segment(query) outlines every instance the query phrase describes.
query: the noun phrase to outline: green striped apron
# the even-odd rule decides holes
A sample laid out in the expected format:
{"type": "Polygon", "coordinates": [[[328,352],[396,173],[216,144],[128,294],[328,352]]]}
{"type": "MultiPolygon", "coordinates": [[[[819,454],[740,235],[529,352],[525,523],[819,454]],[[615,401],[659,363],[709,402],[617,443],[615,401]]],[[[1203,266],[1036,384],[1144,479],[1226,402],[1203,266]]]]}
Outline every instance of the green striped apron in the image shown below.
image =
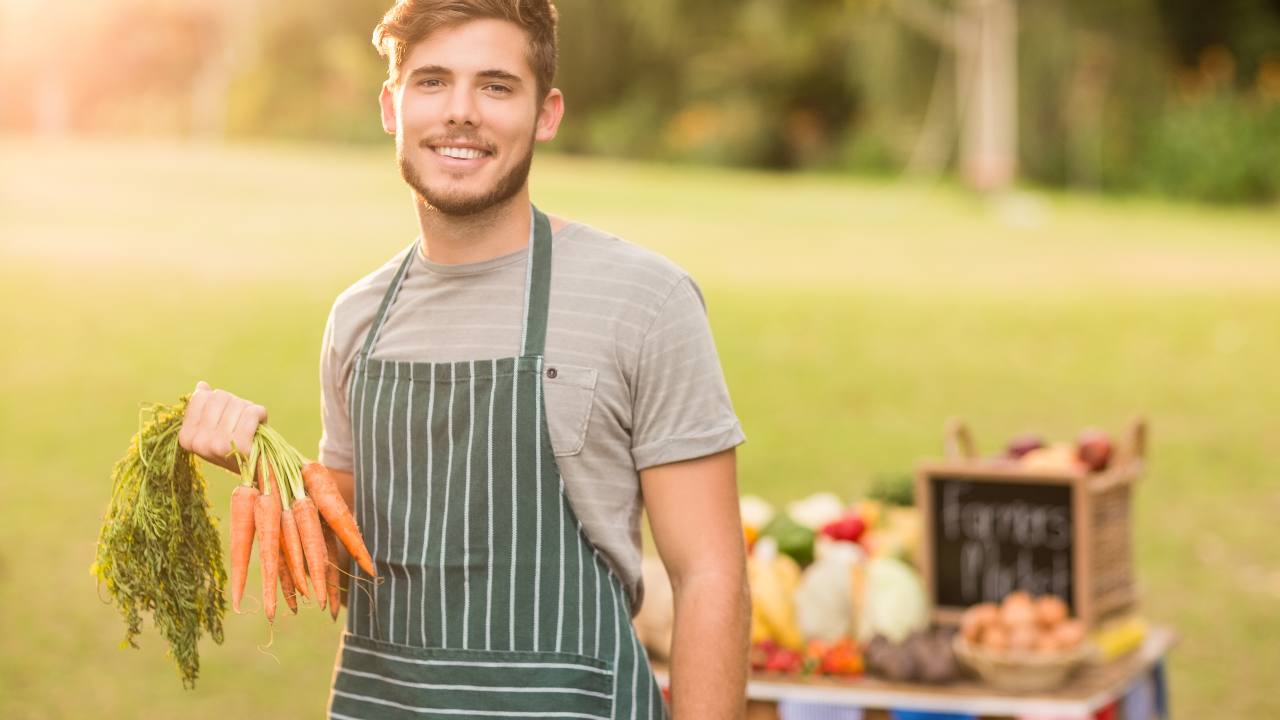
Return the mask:
{"type": "Polygon", "coordinates": [[[551,228],[548,219],[534,207],[523,315],[521,356],[443,363],[380,360],[370,355],[416,250],[411,248],[384,297],[353,370],[349,400],[355,440],[355,513],[381,578],[376,585],[354,563],[347,624],[337,662],[329,706],[329,718],[578,718],[650,720],[669,716],[645,653],[635,637],[625,586],[586,535],[571,506],[552,451],[543,402],[543,373],[554,378],[555,368],[544,363],[552,255],[551,228]]]}

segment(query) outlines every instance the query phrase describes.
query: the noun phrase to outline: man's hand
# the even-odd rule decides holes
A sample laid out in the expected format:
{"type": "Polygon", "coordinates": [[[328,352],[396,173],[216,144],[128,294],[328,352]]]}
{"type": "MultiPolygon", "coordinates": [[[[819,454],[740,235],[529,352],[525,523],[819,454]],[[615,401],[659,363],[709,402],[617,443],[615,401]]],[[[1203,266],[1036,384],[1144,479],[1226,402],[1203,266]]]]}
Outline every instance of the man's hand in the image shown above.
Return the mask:
{"type": "Polygon", "coordinates": [[[258,426],[267,421],[267,409],[220,389],[211,389],[205,382],[200,381],[189,399],[178,438],[179,445],[209,462],[236,474],[240,472],[239,463],[234,454],[233,447],[247,457],[258,426]]]}

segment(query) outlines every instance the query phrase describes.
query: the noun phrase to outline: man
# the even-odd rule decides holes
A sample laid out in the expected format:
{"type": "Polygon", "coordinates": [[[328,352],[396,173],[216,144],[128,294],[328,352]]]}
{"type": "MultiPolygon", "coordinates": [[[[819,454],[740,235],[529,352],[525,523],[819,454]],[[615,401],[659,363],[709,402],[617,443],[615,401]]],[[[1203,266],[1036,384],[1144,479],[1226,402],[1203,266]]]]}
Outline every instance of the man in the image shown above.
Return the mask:
{"type": "MultiPolygon", "coordinates": [[[[691,278],[667,260],[581,223],[544,215],[530,204],[527,179],[535,143],[553,140],[564,111],[563,95],[552,86],[556,59],[556,11],[548,0],[403,0],[390,9],[373,35],[390,68],[380,96],[383,127],[395,136],[401,174],[411,189],[421,233],[412,246],[338,296],[327,323],[321,356],[323,433],[319,459],[338,476],[380,573],[376,582],[341,557],[355,574],[329,708],[331,718],[482,716],[644,718],[667,717],[668,709],[629,621],[641,602],[639,514],[646,509],[657,548],[671,576],[675,602],[670,709],[678,720],[740,717],[743,710],[749,613],[733,451],[744,439],[728,397],[700,295],[691,278]]],[[[266,409],[201,383],[190,402],[179,442],[212,462],[235,471],[230,446],[246,447],[266,409]]]]}

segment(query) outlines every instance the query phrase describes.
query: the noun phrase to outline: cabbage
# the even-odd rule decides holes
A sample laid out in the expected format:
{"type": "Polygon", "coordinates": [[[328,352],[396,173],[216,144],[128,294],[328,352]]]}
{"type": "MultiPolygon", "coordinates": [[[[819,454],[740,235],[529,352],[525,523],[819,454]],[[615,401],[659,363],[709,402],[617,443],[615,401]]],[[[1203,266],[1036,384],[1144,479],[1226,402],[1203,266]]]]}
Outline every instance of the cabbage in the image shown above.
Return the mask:
{"type": "Polygon", "coordinates": [[[834,541],[823,538],[819,540],[817,548],[818,559],[805,570],[795,594],[796,617],[799,627],[805,638],[834,642],[844,637],[853,637],[854,617],[851,581],[853,567],[865,557],[860,546],[852,542],[834,541]]]}
{"type": "Polygon", "coordinates": [[[902,561],[889,557],[877,557],[855,569],[855,602],[859,604],[857,611],[857,639],[864,643],[881,634],[894,643],[900,642],[913,632],[928,627],[928,605],[922,583],[915,570],[902,561]]]}

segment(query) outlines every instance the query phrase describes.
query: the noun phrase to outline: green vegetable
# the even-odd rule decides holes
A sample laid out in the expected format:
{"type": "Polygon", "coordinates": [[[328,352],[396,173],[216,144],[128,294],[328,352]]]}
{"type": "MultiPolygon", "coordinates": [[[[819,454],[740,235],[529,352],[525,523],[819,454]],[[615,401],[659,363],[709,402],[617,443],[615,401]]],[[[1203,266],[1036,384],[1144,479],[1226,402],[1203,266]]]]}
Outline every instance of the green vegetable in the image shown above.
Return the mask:
{"type": "Polygon", "coordinates": [[[120,647],[138,647],[135,639],[142,631],[142,614],[150,611],[156,628],[169,644],[169,655],[175,660],[185,688],[193,687],[199,671],[198,643],[204,630],[218,643],[222,643],[226,577],[219,534],[209,512],[205,483],[194,456],[178,446],[177,438],[189,396],[185,396],[176,405],[155,404],[144,410],[151,416],[132,439],[127,454],[114,465],[112,497],[99,535],[96,560],[90,571],[105,588],[125,620],[126,632],[120,647]]]}
{"type": "Polygon", "coordinates": [[[873,478],[867,498],[882,502],[888,505],[903,506],[914,506],[914,479],[911,475],[903,474],[878,474],[873,478]]]}
{"type": "Polygon", "coordinates": [[[784,513],[778,513],[761,532],[761,537],[773,538],[777,544],[779,552],[792,558],[799,566],[804,567],[813,562],[814,555],[815,532],[807,527],[798,523],[784,513]]]}

